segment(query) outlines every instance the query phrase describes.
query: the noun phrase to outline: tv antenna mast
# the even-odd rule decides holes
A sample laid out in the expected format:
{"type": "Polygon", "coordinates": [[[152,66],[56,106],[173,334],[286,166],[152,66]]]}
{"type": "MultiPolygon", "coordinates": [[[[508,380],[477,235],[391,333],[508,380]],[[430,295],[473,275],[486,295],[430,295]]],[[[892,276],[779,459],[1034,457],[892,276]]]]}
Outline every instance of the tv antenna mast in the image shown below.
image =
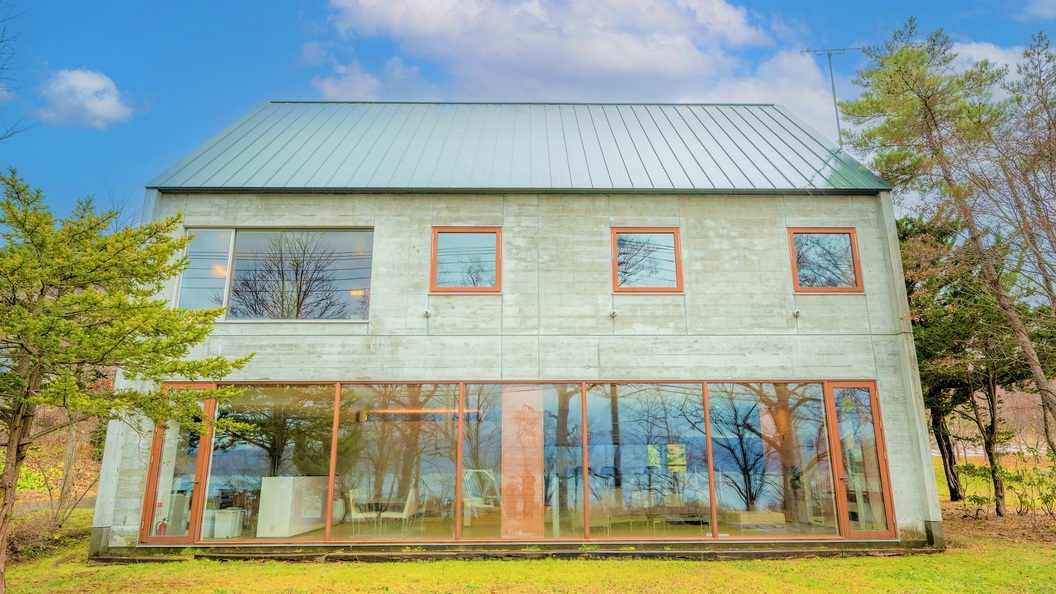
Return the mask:
{"type": "Polygon", "coordinates": [[[836,119],[838,143],[842,148],[842,135],[835,86],[832,62],[832,56],[854,51],[863,51],[867,48],[861,47],[854,48],[820,49],[812,49],[808,48],[801,51],[801,55],[810,54],[814,56],[826,56],[828,60],[833,103],[836,119]]]}

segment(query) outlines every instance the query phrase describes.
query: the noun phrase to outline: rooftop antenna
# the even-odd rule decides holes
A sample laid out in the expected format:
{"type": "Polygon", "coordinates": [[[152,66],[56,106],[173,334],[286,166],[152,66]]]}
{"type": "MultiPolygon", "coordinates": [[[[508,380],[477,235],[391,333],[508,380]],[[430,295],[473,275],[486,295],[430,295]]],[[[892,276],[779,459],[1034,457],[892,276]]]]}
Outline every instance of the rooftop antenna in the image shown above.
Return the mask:
{"type": "Polygon", "coordinates": [[[812,49],[808,48],[801,51],[801,55],[811,54],[815,56],[827,56],[829,69],[833,103],[836,118],[837,132],[837,136],[839,145],[842,149],[842,135],[835,86],[832,62],[833,55],[838,55],[853,51],[863,51],[867,48],[861,47],[853,48],[823,49],[812,49]]]}

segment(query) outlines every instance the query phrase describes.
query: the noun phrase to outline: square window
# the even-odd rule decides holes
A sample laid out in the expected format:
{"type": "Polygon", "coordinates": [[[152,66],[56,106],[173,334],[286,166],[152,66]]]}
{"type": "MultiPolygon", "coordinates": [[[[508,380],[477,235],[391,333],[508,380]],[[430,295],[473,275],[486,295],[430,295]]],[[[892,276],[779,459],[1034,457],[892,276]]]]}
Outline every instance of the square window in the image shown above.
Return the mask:
{"type": "Polygon", "coordinates": [[[817,229],[789,229],[794,284],[796,292],[862,292],[862,286],[860,269],[854,228],[819,228],[817,229]]]}
{"type": "Polygon", "coordinates": [[[615,292],[683,292],[679,230],[674,228],[612,228],[612,250],[613,288],[615,292]]]}
{"type": "Polygon", "coordinates": [[[501,292],[501,227],[438,227],[433,229],[433,251],[431,277],[431,290],[435,292],[501,292]]]}

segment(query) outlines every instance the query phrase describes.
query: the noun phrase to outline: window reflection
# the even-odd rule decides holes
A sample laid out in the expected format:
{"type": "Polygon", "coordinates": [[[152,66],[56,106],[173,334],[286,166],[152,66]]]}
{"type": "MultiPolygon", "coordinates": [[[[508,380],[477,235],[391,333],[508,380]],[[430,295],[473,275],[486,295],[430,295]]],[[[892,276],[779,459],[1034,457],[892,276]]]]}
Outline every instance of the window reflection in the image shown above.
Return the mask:
{"type": "Polygon", "coordinates": [[[200,441],[199,433],[192,427],[183,427],[174,422],[168,422],[161,437],[161,446],[157,462],[159,469],[154,494],[153,514],[150,525],[149,536],[172,537],[189,535],[191,511],[195,488],[196,466],[200,441]]]}
{"type": "Polygon", "coordinates": [[[583,535],[583,497],[581,384],[479,385],[467,384],[463,435],[462,538],[559,538],[583,535]]]}
{"type": "Polygon", "coordinates": [[[794,232],[793,237],[798,283],[799,288],[855,288],[857,284],[851,234],[843,233],[794,232]]]}
{"type": "Polygon", "coordinates": [[[627,232],[620,231],[613,233],[616,246],[615,260],[616,288],[675,288],[679,287],[676,245],[676,234],[672,232],[627,232]]]}
{"type": "Polygon", "coordinates": [[[714,471],[720,536],[837,534],[831,469],[822,388],[820,384],[756,384],[709,384],[708,389],[714,458],[714,471]]]}
{"type": "Polygon", "coordinates": [[[836,387],[833,391],[839,430],[844,479],[844,492],[840,496],[846,498],[851,531],[883,531],[888,529],[880,471],[880,459],[877,444],[871,398],[869,387],[836,387]]]}
{"type": "Polygon", "coordinates": [[[434,384],[390,385],[342,385],[333,514],[332,540],[395,539],[399,538],[452,539],[454,534],[458,385],[434,384]]]}
{"type": "Polygon", "coordinates": [[[498,253],[497,232],[493,231],[478,232],[458,231],[436,231],[435,288],[497,288],[498,253]]]}
{"type": "Polygon", "coordinates": [[[217,418],[235,422],[238,426],[214,435],[202,534],[202,540],[239,539],[322,540],[324,536],[335,390],[333,385],[313,386],[251,386],[237,399],[218,408],[217,418]]]}
{"type": "Polygon", "coordinates": [[[587,400],[588,422],[588,456],[590,463],[590,519],[592,536],[711,536],[710,498],[707,461],[708,449],[701,384],[588,384],[587,400]]]}
{"type": "Polygon", "coordinates": [[[194,236],[187,248],[188,266],[181,277],[178,307],[185,309],[202,309],[223,307],[228,270],[231,235],[231,230],[220,230],[200,229],[190,231],[194,236]]]}
{"type": "Polygon", "coordinates": [[[235,240],[234,269],[228,315],[229,319],[361,319],[367,317],[370,294],[372,231],[238,231],[235,240]]]}

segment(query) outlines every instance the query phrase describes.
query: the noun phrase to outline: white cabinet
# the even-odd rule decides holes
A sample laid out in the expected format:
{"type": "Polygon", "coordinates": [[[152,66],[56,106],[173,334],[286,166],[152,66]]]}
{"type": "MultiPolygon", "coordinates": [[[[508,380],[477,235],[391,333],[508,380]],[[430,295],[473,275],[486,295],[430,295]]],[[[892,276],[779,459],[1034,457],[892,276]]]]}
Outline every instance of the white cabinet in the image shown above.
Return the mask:
{"type": "Polygon", "coordinates": [[[328,490],[328,476],[312,476],[310,477],[266,477],[262,479],[256,538],[284,538],[325,528],[325,513],[328,490]]]}

